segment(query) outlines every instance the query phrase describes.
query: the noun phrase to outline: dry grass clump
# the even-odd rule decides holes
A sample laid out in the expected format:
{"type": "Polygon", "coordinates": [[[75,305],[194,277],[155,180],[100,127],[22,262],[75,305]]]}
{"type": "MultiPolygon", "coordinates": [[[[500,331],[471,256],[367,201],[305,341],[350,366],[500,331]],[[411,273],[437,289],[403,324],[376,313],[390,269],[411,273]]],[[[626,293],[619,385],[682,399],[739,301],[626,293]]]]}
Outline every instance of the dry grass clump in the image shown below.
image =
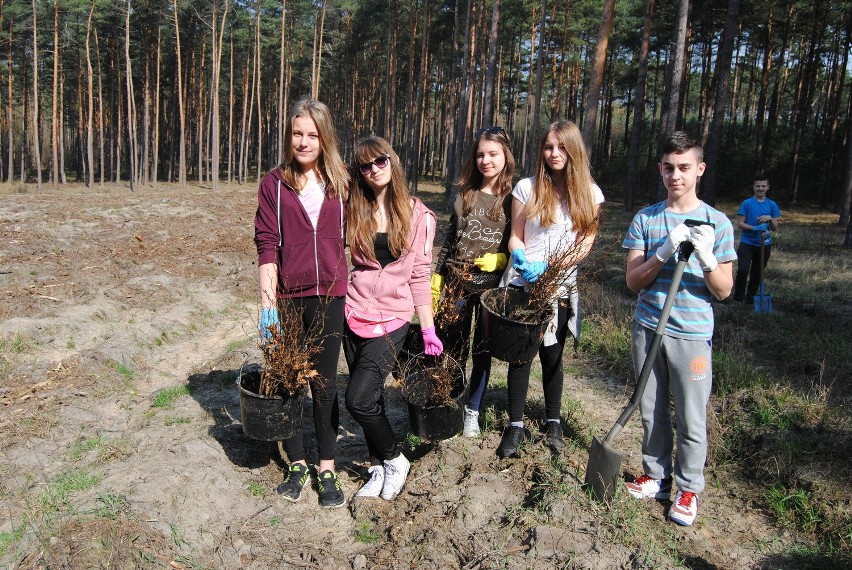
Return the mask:
{"type": "Polygon", "coordinates": [[[321,349],[317,341],[321,333],[322,321],[317,318],[310,330],[305,331],[302,326],[304,310],[296,307],[290,299],[285,298],[278,301],[279,325],[268,329],[270,336],[269,340],[261,338],[259,345],[262,353],[263,365],[259,389],[260,394],[266,396],[284,395],[294,396],[304,387],[308,385],[309,380],[318,374],[313,365],[313,358],[321,349]]]}

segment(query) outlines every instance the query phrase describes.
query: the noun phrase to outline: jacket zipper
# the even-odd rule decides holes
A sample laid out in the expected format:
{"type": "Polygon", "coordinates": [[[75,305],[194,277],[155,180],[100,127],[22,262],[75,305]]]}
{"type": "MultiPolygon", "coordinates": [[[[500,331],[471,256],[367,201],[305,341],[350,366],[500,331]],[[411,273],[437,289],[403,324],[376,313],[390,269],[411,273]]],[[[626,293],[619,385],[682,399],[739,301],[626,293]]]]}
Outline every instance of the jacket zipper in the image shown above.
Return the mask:
{"type": "Polygon", "coordinates": [[[313,229],[314,252],[316,275],[316,292],[317,296],[321,295],[319,294],[319,278],[318,255],[317,232],[316,228],[313,229]]]}

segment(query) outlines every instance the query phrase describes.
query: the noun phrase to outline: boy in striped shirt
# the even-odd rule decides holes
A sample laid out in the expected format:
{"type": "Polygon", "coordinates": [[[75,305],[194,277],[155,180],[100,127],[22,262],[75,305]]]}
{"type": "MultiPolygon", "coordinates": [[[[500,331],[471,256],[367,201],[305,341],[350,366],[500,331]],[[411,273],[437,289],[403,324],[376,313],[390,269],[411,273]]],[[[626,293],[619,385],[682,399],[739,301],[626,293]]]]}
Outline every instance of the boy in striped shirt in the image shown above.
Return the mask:
{"type": "Polygon", "coordinates": [[[665,201],[644,208],[635,215],[622,245],[628,250],[626,280],[628,287],[639,295],[632,330],[632,354],[635,370],[641,370],[654,334],[676,264],[678,246],[686,240],[696,246],[683,276],[648,384],[640,400],[643,429],[642,453],[644,474],[625,485],[632,496],[639,498],[670,499],[673,477],[678,489],[668,519],[685,526],[691,525],[697,516],[698,496],[704,489],[703,470],[707,454],[706,411],[712,384],[711,348],[714,323],[711,298],[724,299],[730,295],[733,284],[732,262],[736,259],[732,224],[726,215],[701,201],[697,195],[698,182],[706,167],[700,143],[679,130],[663,145],[659,167],[668,194],[665,201]],[[673,400],[676,419],[677,447],[673,463],[674,436],[669,400],[673,400]],[[684,224],[687,219],[708,222],[691,228],[684,224]]]}

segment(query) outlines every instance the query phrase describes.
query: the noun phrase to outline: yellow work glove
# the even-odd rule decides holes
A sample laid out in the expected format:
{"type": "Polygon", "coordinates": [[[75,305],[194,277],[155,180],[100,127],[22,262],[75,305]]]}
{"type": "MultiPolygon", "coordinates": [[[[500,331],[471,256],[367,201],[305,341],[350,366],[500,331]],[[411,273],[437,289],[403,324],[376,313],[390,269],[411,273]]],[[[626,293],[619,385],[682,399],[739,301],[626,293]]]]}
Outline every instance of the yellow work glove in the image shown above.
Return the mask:
{"type": "Polygon", "coordinates": [[[444,283],[444,277],[439,274],[433,274],[430,281],[432,298],[432,304],[433,314],[437,312],[438,308],[439,300],[444,283]]]}
{"type": "Polygon", "coordinates": [[[485,272],[492,272],[505,269],[507,265],[507,256],[502,253],[493,254],[491,253],[486,253],[481,257],[474,259],[474,265],[482,271],[485,272]]]}

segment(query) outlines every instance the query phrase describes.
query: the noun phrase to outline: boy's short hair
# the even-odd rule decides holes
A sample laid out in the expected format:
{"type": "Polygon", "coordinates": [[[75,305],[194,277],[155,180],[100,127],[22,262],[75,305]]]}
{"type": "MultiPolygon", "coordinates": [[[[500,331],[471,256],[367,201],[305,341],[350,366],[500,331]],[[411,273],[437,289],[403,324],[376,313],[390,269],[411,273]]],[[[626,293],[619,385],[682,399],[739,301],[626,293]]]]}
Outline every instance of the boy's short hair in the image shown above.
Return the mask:
{"type": "Polygon", "coordinates": [[[764,175],[756,175],[753,180],[753,184],[759,182],[766,182],[768,186],[769,185],[769,181],[768,176],[764,175]]]}
{"type": "Polygon", "coordinates": [[[699,163],[703,161],[703,148],[701,144],[698,140],[693,138],[685,131],[675,131],[663,144],[661,148],[660,159],[663,155],[670,154],[680,154],[695,149],[697,157],[699,163]]]}

